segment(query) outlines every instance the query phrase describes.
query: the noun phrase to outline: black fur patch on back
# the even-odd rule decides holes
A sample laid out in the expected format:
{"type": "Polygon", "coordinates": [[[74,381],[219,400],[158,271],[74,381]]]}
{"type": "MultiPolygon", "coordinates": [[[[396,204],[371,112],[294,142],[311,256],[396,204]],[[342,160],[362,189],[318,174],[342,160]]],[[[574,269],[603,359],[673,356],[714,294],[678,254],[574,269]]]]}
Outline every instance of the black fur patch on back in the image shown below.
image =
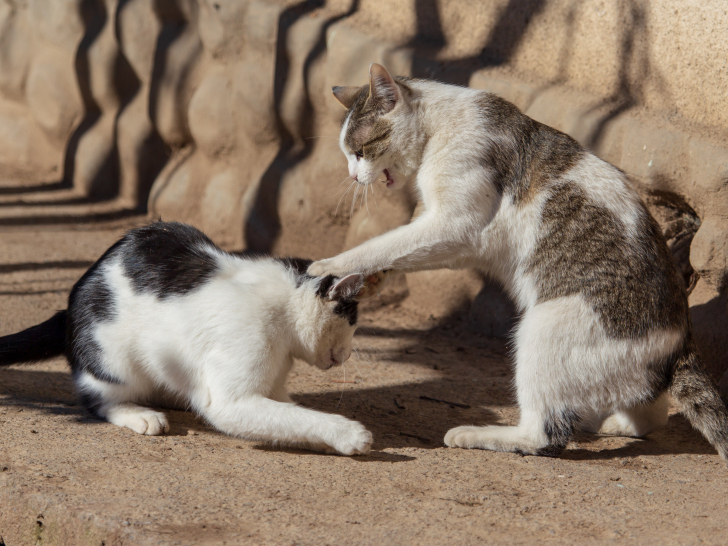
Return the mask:
{"type": "Polygon", "coordinates": [[[568,182],[555,188],[543,208],[540,240],[527,269],[536,279],[540,302],[580,293],[593,307],[608,334],[613,337],[635,339],[659,328],[674,328],[684,331],[688,329],[688,308],[683,281],[673,261],[658,225],[642,205],[636,224],[637,237],[627,239],[624,226],[610,211],[589,200],[576,184],[568,182]]]}
{"type": "Polygon", "coordinates": [[[570,410],[561,410],[563,411],[551,412],[544,423],[544,430],[549,441],[549,445],[538,450],[536,454],[540,456],[545,456],[554,457],[558,456],[563,452],[579,421],[579,416],[574,412],[570,410]]]}
{"type": "MultiPolygon", "coordinates": [[[[214,257],[203,249],[207,248],[218,249],[203,233],[186,224],[158,222],[132,230],[110,248],[82,277],[73,288],[69,297],[66,355],[75,376],[86,371],[98,380],[117,384],[122,382],[107,372],[103,365],[101,350],[93,336],[94,329],[100,323],[114,320],[116,315],[114,296],[112,288],[108,286],[102,267],[112,260],[118,258],[125,273],[138,293],[151,292],[160,299],[185,294],[201,286],[213,276],[218,267],[214,257]]],[[[94,413],[94,404],[87,395],[83,404],[94,413]]]]}
{"type": "Polygon", "coordinates": [[[495,172],[494,181],[500,192],[511,196],[515,203],[527,201],[551,180],[555,179],[572,168],[585,154],[584,148],[570,136],[536,121],[523,114],[515,105],[491,93],[483,93],[478,102],[488,133],[500,137],[489,142],[484,152],[483,160],[487,168],[495,172]]]}
{"type": "MultiPolygon", "coordinates": [[[[99,260],[91,266],[74,286],[69,296],[66,340],[67,338],[66,355],[73,374],[77,375],[84,371],[99,380],[117,384],[122,382],[108,373],[104,368],[101,357],[101,350],[93,336],[93,330],[97,324],[113,320],[116,314],[113,294],[107,284],[100,266],[117,253],[125,240],[122,239],[109,248],[99,260]]],[[[82,403],[94,414],[93,409],[85,404],[82,398],[82,403]]]]}
{"type": "Polygon", "coordinates": [[[151,292],[161,299],[186,294],[200,287],[213,277],[218,269],[217,260],[207,249],[219,249],[208,237],[192,226],[175,222],[170,223],[158,222],[147,226],[130,231],[123,240],[122,265],[126,275],[130,278],[135,289],[138,293],[151,292]]]}

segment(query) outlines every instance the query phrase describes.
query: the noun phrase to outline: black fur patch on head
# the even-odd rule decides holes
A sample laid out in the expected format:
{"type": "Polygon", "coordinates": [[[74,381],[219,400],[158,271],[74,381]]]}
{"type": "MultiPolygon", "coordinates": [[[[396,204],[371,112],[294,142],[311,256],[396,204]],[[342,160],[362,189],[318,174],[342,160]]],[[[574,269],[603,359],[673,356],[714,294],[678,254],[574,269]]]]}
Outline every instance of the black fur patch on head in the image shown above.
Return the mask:
{"type": "Polygon", "coordinates": [[[551,411],[544,424],[544,430],[549,441],[549,445],[538,450],[536,454],[540,456],[557,457],[563,452],[579,421],[579,416],[574,412],[570,410],[563,410],[559,411],[551,411]]]}
{"type": "Polygon", "coordinates": [[[324,299],[328,298],[328,293],[331,288],[334,284],[337,278],[332,275],[328,275],[323,277],[316,292],[317,296],[324,299]]]}
{"type": "Polygon", "coordinates": [[[358,301],[351,299],[347,299],[343,300],[338,300],[338,301],[334,309],[334,313],[348,320],[349,325],[353,326],[357,323],[358,317],[358,301]]]}
{"type": "Polygon", "coordinates": [[[576,184],[568,182],[555,188],[543,208],[540,240],[526,271],[535,276],[539,302],[580,293],[593,307],[610,337],[636,339],[658,328],[673,328],[683,331],[688,329],[688,308],[683,281],[673,261],[658,225],[643,206],[639,209],[635,229],[638,236],[628,239],[623,224],[607,209],[589,200],[576,184]]]}
{"type": "Polygon", "coordinates": [[[296,276],[296,288],[300,287],[305,280],[314,278],[307,273],[308,268],[313,261],[313,260],[291,257],[276,257],[275,260],[282,264],[288,269],[294,272],[296,276]]]}
{"type": "Polygon", "coordinates": [[[515,105],[491,93],[483,93],[478,102],[488,132],[499,137],[490,141],[484,151],[483,160],[485,166],[495,173],[494,182],[499,191],[512,197],[515,203],[527,201],[542,187],[573,167],[585,154],[584,148],[570,136],[538,122],[521,113],[515,105]]]}
{"type": "Polygon", "coordinates": [[[123,240],[122,263],[125,273],[131,280],[136,291],[140,293],[151,292],[161,299],[186,294],[200,287],[213,277],[218,269],[217,260],[208,250],[220,250],[208,237],[192,226],[175,222],[170,223],[159,222],[130,231],[123,240]]]}
{"type": "MultiPolygon", "coordinates": [[[[347,319],[350,325],[356,325],[358,318],[358,303],[355,299],[350,298],[346,299],[338,299],[333,311],[337,315],[347,319]]],[[[323,299],[328,299],[328,293],[338,279],[332,275],[328,275],[322,278],[321,282],[316,292],[317,296],[323,299]]]]}

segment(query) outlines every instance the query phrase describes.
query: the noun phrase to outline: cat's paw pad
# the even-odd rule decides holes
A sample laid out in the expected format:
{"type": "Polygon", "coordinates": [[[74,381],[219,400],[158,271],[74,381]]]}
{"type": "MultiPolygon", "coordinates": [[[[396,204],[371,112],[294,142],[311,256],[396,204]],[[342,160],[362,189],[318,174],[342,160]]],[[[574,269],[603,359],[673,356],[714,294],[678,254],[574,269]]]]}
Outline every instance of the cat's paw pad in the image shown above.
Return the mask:
{"type": "Polygon", "coordinates": [[[342,429],[332,443],[332,447],[339,453],[346,456],[365,454],[369,453],[373,439],[372,435],[361,423],[350,421],[347,427],[342,429]]]}
{"type": "Polygon", "coordinates": [[[445,445],[449,447],[470,448],[478,447],[483,433],[483,427],[466,426],[462,426],[451,429],[447,432],[444,439],[445,445]]]}
{"type": "Polygon", "coordinates": [[[138,409],[118,409],[110,413],[109,420],[112,424],[119,426],[128,428],[139,434],[149,435],[153,436],[163,434],[169,431],[169,425],[166,417],[163,413],[148,409],[138,409]]]}

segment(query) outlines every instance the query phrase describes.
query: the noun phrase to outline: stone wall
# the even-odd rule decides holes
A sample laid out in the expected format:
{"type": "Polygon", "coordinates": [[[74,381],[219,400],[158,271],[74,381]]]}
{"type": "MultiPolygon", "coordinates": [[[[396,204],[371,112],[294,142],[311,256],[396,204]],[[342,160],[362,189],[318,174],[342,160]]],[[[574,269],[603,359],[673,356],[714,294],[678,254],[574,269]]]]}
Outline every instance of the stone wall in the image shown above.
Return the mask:
{"type": "MultiPolygon", "coordinates": [[[[335,144],[342,109],[330,96],[331,85],[364,84],[370,62],[384,63],[393,73],[433,78],[498,92],[536,119],[565,131],[630,174],[660,221],[688,280],[694,267],[700,278],[691,300],[702,347],[717,371],[728,348],[725,291],[728,256],[726,241],[728,206],[728,108],[726,104],[728,46],[722,38],[728,21],[725,3],[690,0],[621,0],[616,2],[565,0],[388,0],[317,0],[300,2],[237,0],[0,0],[0,165],[61,180],[81,194],[97,200],[118,200],[132,207],[147,208],[156,216],[192,222],[224,246],[314,257],[329,256],[409,220],[417,204],[410,191],[391,194],[378,187],[352,205],[352,193],[338,183],[346,176],[345,163],[335,144]]],[[[397,289],[443,317],[476,301],[470,313],[490,333],[503,334],[511,310],[501,294],[470,273],[436,272],[401,278],[397,289]],[[454,287],[455,296],[439,296],[442,282],[454,287]]]]}

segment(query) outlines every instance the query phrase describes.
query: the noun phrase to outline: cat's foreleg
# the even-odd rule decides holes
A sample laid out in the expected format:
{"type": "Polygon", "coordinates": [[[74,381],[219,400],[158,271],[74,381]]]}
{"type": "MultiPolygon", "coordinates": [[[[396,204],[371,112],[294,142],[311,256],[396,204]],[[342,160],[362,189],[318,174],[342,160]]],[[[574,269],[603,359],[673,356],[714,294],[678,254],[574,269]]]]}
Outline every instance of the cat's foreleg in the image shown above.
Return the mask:
{"type": "Polygon", "coordinates": [[[463,267],[467,265],[463,261],[471,246],[469,242],[468,229],[455,219],[447,221],[431,216],[423,215],[412,222],[381,235],[335,257],[314,262],[308,269],[309,274],[319,276],[331,274],[340,277],[356,272],[366,275],[385,270],[414,271],[452,267],[463,267]]]}
{"type": "Polygon", "coordinates": [[[257,395],[232,400],[221,397],[213,398],[211,404],[201,412],[215,428],[231,435],[290,446],[305,447],[318,450],[331,451],[345,455],[365,454],[369,452],[372,441],[372,435],[363,425],[339,415],[328,414],[300,407],[292,403],[280,402],[257,395]]]}

